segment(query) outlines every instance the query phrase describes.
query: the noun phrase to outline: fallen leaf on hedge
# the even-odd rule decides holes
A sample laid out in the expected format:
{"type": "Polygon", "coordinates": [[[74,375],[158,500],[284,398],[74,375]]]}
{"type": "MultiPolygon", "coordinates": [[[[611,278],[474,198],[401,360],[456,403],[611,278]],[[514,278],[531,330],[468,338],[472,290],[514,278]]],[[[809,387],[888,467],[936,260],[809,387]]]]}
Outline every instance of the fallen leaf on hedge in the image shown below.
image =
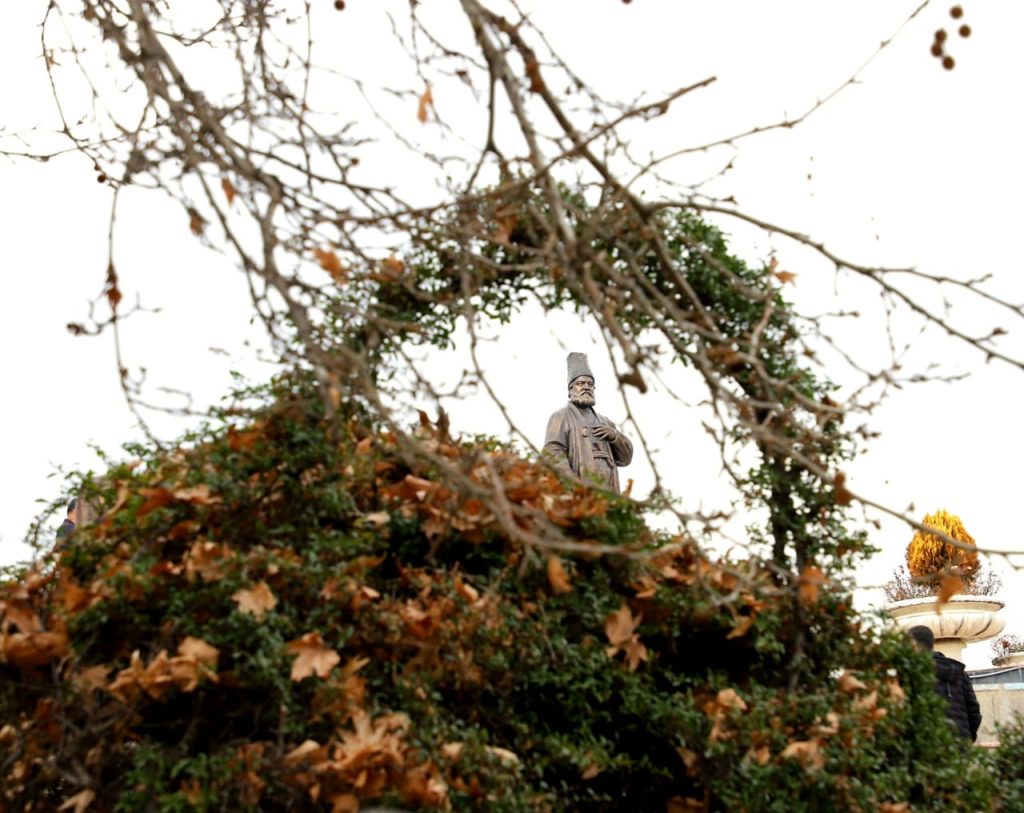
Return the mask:
{"type": "Polygon", "coordinates": [[[550,555],[547,561],[547,575],[550,586],[552,590],[555,594],[564,594],[572,591],[572,584],[561,560],[558,556],[550,555]]]}
{"type": "Polygon", "coordinates": [[[716,696],[715,703],[720,709],[745,711],[748,707],[746,703],[735,689],[727,688],[719,691],[716,696]]]}
{"type": "Polygon", "coordinates": [[[225,546],[207,540],[195,542],[189,550],[186,557],[185,568],[187,576],[191,581],[198,577],[205,581],[216,581],[224,577],[224,566],[230,559],[232,555],[230,550],[225,546]]]}
{"type": "Polygon", "coordinates": [[[648,653],[646,647],[640,640],[635,631],[642,618],[642,613],[634,618],[628,606],[624,603],[619,610],[609,615],[605,622],[605,632],[611,644],[605,650],[609,657],[613,658],[621,651],[626,657],[626,661],[630,671],[635,671],[640,662],[648,659],[648,653]]]}
{"type": "Polygon", "coordinates": [[[145,502],[139,507],[135,513],[135,518],[142,518],[153,511],[166,506],[172,501],[172,494],[170,490],[162,487],[156,488],[143,488],[139,489],[139,493],[146,498],[145,502]]]}
{"type": "Polygon", "coordinates": [[[805,566],[800,575],[798,587],[798,597],[800,602],[806,606],[814,605],[818,601],[820,588],[825,580],[824,574],[817,566],[805,566]]]}
{"type": "Polygon", "coordinates": [[[624,602],[619,609],[608,616],[605,621],[605,632],[613,647],[619,647],[629,640],[640,622],[642,615],[634,617],[629,607],[624,602]]]}
{"type": "Polygon", "coordinates": [[[291,679],[296,682],[300,681],[314,674],[321,678],[326,678],[331,671],[340,661],[340,655],[325,644],[319,632],[311,632],[287,644],[287,649],[295,658],[291,672],[291,679]]]}
{"type": "Polygon", "coordinates": [[[692,750],[677,746],[676,750],[684,764],[688,774],[692,776],[696,775],[698,767],[698,755],[692,750]]]}
{"type": "Polygon", "coordinates": [[[383,715],[372,721],[368,713],[362,709],[355,709],[352,718],[353,729],[349,731],[341,730],[340,735],[341,742],[334,746],[330,768],[340,772],[352,767],[361,766],[372,760],[387,760],[396,766],[404,763],[404,733],[408,726],[409,721],[407,716],[399,713],[383,715]]]}
{"type": "Polygon", "coordinates": [[[199,663],[216,668],[219,657],[219,650],[201,639],[190,636],[187,636],[178,647],[178,652],[180,656],[189,657],[193,658],[199,663]]]}
{"type": "Polygon", "coordinates": [[[144,665],[139,651],[135,650],[132,654],[129,666],[119,672],[115,679],[106,689],[112,694],[126,702],[140,689],[155,699],[161,699],[174,683],[168,656],[166,650],[161,650],[148,666],[144,665]]]}
{"type": "Polygon", "coordinates": [[[260,621],[267,611],[271,610],[277,605],[277,600],[267,584],[261,581],[252,587],[238,590],[231,596],[232,600],[236,602],[241,613],[251,615],[260,621]]]}
{"type": "Polygon", "coordinates": [[[479,598],[479,592],[471,585],[463,581],[460,574],[456,574],[453,580],[453,585],[457,593],[470,604],[476,602],[479,598]]]}
{"type": "Polygon", "coordinates": [[[767,746],[761,746],[756,748],[751,747],[745,756],[746,760],[762,766],[767,764],[771,758],[771,749],[767,746]]]}
{"type": "Polygon", "coordinates": [[[58,807],[58,811],[62,811],[69,810],[73,813],[84,813],[88,808],[95,798],[95,791],[87,788],[72,796],[66,800],[58,807]]]}
{"type": "Polygon", "coordinates": [[[80,691],[86,691],[103,688],[106,684],[112,669],[102,664],[90,667],[78,673],[73,679],[74,683],[80,691]]]}
{"type": "Polygon", "coordinates": [[[323,762],[327,759],[327,746],[322,746],[314,740],[307,740],[285,755],[283,761],[286,766],[292,766],[300,763],[304,763],[313,766],[323,762]]]}
{"type": "Polygon", "coordinates": [[[90,591],[80,586],[73,581],[67,580],[62,585],[62,601],[66,612],[75,614],[89,606],[97,596],[90,591]]]}
{"type": "Polygon", "coordinates": [[[204,676],[214,682],[218,682],[216,671],[219,655],[219,650],[200,639],[189,636],[180,644],[178,649],[179,655],[168,662],[169,672],[175,684],[184,692],[191,692],[197,687],[200,677],[204,676]]]}
{"type": "Polygon", "coordinates": [[[6,634],[0,642],[0,659],[22,668],[42,666],[54,659],[64,656],[68,650],[68,639],[65,633],[58,631],[41,631],[41,632],[6,634]]]}
{"type": "Polygon", "coordinates": [[[784,758],[790,758],[799,762],[808,770],[821,770],[825,764],[825,758],[820,745],[816,740],[791,741],[780,755],[784,758]]]}
{"type": "Polygon", "coordinates": [[[819,717],[810,731],[818,736],[830,736],[838,733],[840,725],[840,721],[838,715],[831,711],[826,714],[824,722],[819,717]]]}
{"type": "Polygon", "coordinates": [[[174,678],[171,672],[171,664],[166,650],[161,650],[141,675],[138,681],[141,688],[154,699],[161,699],[175,682],[174,678]]]}
{"type": "Polygon", "coordinates": [[[181,793],[187,802],[194,807],[198,806],[202,799],[202,787],[200,782],[194,778],[187,782],[182,781],[180,788],[181,793]]]}
{"type": "Polygon", "coordinates": [[[407,771],[399,783],[399,790],[406,803],[419,809],[423,808],[448,809],[450,806],[448,798],[448,786],[433,763],[427,762],[407,771]]]}
{"type": "Polygon", "coordinates": [[[857,691],[865,690],[867,687],[863,682],[858,679],[850,671],[844,671],[838,680],[838,688],[840,692],[851,694],[857,691]]]}
{"type": "MultiPolygon", "coordinates": [[[[492,746],[483,746],[483,751],[487,754],[493,756],[503,763],[510,765],[515,765],[521,763],[518,755],[508,749],[492,746]]],[[[440,750],[443,756],[454,762],[460,758],[465,745],[464,742],[458,741],[443,743],[440,750]]]]}
{"type": "Polygon", "coordinates": [[[358,797],[350,793],[342,793],[330,797],[329,800],[332,804],[331,813],[358,813],[360,806],[358,797]]]}
{"type": "Polygon", "coordinates": [[[877,707],[878,697],[877,690],[872,690],[871,692],[853,701],[852,708],[858,711],[869,711],[873,710],[877,707]]]}
{"type": "Polygon", "coordinates": [[[910,802],[904,802],[894,803],[896,802],[883,801],[879,807],[879,813],[908,813],[911,809],[910,802]]]}
{"type": "Polygon", "coordinates": [[[893,702],[897,705],[901,705],[906,699],[906,694],[898,680],[894,677],[888,677],[885,682],[888,693],[893,702]]]}
{"type": "Polygon", "coordinates": [[[174,500],[200,505],[204,505],[215,504],[221,502],[221,498],[213,494],[208,486],[204,484],[200,484],[192,487],[183,487],[175,489],[173,493],[174,500]]]}
{"type": "Polygon", "coordinates": [[[43,628],[41,623],[38,617],[34,611],[22,608],[14,604],[5,601],[3,605],[4,617],[4,624],[11,623],[22,632],[27,633],[41,632],[43,628]]]}
{"type": "Polygon", "coordinates": [[[747,615],[739,617],[733,629],[726,635],[726,639],[733,639],[741,637],[747,633],[751,627],[754,621],[753,616],[747,615]]]}
{"type": "Polygon", "coordinates": [[[703,801],[699,799],[679,797],[677,796],[669,799],[667,804],[666,813],[706,813],[707,808],[703,801]]]}

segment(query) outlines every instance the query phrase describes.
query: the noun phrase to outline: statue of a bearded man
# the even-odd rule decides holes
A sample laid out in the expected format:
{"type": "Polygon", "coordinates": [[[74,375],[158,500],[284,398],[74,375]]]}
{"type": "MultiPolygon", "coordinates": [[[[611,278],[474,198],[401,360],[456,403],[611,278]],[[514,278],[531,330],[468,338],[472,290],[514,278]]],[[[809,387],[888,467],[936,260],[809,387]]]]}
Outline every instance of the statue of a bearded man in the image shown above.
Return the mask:
{"type": "Polygon", "coordinates": [[[626,466],[631,462],[633,450],[630,440],[605,417],[595,411],[595,381],[584,353],[569,353],[567,360],[568,376],[569,404],[552,415],[548,423],[544,447],[544,451],[558,468],[616,492],[620,491],[617,467],[626,466]]]}

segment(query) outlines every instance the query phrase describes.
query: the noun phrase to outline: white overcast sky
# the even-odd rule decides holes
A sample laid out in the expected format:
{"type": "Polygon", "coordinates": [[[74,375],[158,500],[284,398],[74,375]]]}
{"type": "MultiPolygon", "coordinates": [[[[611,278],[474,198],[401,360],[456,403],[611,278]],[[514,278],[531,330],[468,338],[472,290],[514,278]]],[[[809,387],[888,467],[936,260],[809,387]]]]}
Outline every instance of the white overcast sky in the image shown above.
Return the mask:
{"type": "MultiPolygon", "coordinates": [[[[969,39],[957,38],[947,2],[928,6],[846,89],[800,127],[747,141],[736,156],[734,169],[716,188],[732,191],[747,211],[825,240],[844,255],[869,264],[907,265],[959,278],[991,272],[1001,293],[1024,302],[1024,277],[1019,243],[1024,177],[1024,121],[1017,86],[1024,73],[1024,3],[965,2],[963,20],[973,28],[969,39]],[[957,68],[946,72],[928,52],[934,30],[949,29],[957,68]]],[[[0,161],[0,223],[4,286],[0,304],[2,371],[0,562],[26,557],[21,538],[40,505],[63,494],[57,468],[100,467],[93,446],[117,455],[120,444],[140,437],[119,390],[111,337],[74,338],[64,326],[84,319],[104,280],[110,195],[85,159],[74,155],[44,163],[0,161]]],[[[672,114],[650,125],[659,150],[696,143],[801,112],[851,76],[914,8],[917,2],[800,2],[564,0],[534,3],[534,18],[569,64],[607,96],[655,95],[715,74],[716,86],[677,103],[672,114]]],[[[1023,445],[1017,415],[1021,375],[928,333],[916,342],[905,360],[908,370],[941,361],[948,371],[972,373],[964,382],[903,387],[871,419],[880,436],[848,472],[853,489],[895,508],[916,505],[915,517],[943,506],[959,514],[981,545],[1024,551],[1024,536],[1016,519],[1023,445]]],[[[118,266],[125,291],[161,313],[137,317],[125,332],[125,358],[133,369],[143,365],[152,384],[192,392],[199,404],[213,401],[229,387],[232,368],[258,378],[268,374],[256,357],[264,339],[251,317],[244,281],[227,260],[197,244],[178,208],[155,194],[136,192],[119,212],[118,266]]],[[[485,351],[514,417],[540,441],[546,417],[564,399],[564,351],[589,350],[610,391],[611,374],[590,331],[568,317],[504,331],[485,351]]],[[[10,135],[38,125],[53,132],[56,118],[39,51],[38,27],[44,2],[7,3],[0,28],[0,144],[14,148],[10,135]]],[[[697,414],[661,394],[637,404],[666,464],[672,490],[694,507],[720,504],[722,478],[697,414]]],[[[882,337],[880,314],[860,288],[787,242],[725,224],[746,257],[763,257],[775,249],[783,266],[798,275],[791,295],[820,308],[857,307],[865,314],[856,324],[835,330],[867,353],[882,337]]],[[[387,26],[380,7],[401,4],[354,0],[321,31],[338,59],[373,70],[387,26]]],[[[893,520],[872,535],[882,552],[860,572],[864,585],[879,585],[899,562],[911,532],[893,520]]],[[[466,431],[501,431],[495,411],[477,403],[453,408],[454,425],[466,431]]],[[[1024,633],[1024,578],[1006,569],[1008,632],[1024,633]]],[[[970,667],[988,663],[987,643],[968,648],[970,667]]],[[[640,493],[651,485],[650,473],[639,463],[633,472],[640,493]]],[[[456,116],[455,101],[437,92],[438,113],[456,116]]],[[[156,415],[155,427],[171,434],[184,424],[156,415]]],[[[613,400],[598,403],[617,421],[624,412],[613,400]]],[[[440,13],[455,0],[423,0],[440,13]]],[[[993,325],[991,312],[977,311],[977,323],[993,325]]],[[[483,134],[474,130],[460,134],[472,143],[483,134]]],[[[1012,334],[1006,348],[1024,349],[1012,334]]]]}

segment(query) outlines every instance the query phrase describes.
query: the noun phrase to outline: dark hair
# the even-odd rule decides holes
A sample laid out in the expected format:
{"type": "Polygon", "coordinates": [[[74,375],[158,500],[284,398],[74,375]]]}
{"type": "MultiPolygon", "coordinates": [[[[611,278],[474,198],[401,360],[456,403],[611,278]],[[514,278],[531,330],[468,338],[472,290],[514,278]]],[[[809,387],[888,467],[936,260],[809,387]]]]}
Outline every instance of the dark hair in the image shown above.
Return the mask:
{"type": "Polygon", "coordinates": [[[68,503],[67,508],[67,513],[69,514],[75,510],[77,505],[77,497],[72,497],[68,503]]]}
{"type": "Polygon", "coordinates": [[[926,626],[921,625],[917,625],[908,630],[909,635],[924,649],[931,650],[934,648],[934,634],[931,629],[926,626]]]}

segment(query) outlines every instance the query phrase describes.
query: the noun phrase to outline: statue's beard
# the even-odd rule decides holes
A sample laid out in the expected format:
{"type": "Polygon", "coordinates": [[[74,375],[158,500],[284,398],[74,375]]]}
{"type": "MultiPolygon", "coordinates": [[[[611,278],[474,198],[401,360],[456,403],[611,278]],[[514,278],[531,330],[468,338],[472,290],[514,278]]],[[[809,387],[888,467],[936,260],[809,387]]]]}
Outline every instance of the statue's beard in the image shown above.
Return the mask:
{"type": "Polygon", "coordinates": [[[574,405],[578,407],[593,407],[596,402],[595,395],[588,393],[582,393],[578,394],[571,395],[571,400],[574,405]]]}

